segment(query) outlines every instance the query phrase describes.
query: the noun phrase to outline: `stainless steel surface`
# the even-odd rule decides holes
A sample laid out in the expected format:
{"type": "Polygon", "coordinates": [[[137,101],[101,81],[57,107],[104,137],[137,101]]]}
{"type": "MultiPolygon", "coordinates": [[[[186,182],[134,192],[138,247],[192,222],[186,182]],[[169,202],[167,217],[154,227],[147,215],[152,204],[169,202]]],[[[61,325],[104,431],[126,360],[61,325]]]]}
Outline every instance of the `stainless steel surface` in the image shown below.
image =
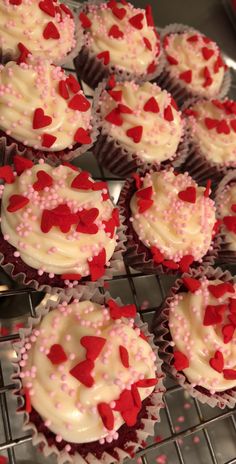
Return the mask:
{"type": "MultiPolygon", "coordinates": [[[[236,464],[236,411],[214,409],[202,405],[192,399],[176,384],[168,378],[166,384],[168,390],[165,396],[166,409],[161,412],[161,422],[157,425],[155,439],[149,439],[145,450],[141,451],[129,464],[139,463],[148,464],[236,464]]],[[[12,341],[17,340],[19,324],[25,324],[30,313],[34,317],[34,308],[44,296],[30,289],[19,289],[4,273],[0,271],[0,408],[1,412],[0,425],[0,455],[8,457],[10,464],[55,464],[54,459],[46,459],[31,445],[31,437],[22,432],[22,423],[16,413],[17,406],[12,393],[14,386],[10,378],[12,371],[11,362],[14,358],[14,351],[12,347],[12,341]]],[[[149,0],[153,7],[155,18],[158,26],[162,27],[171,22],[180,22],[194,26],[217,41],[223,50],[227,63],[236,71],[236,34],[220,0],[149,0]]],[[[125,303],[135,303],[138,307],[141,315],[146,322],[151,322],[155,307],[159,306],[173,282],[173,278],[167,277],[144,276],[124,266],[123,271],[110,282],[110,291],[113,297],[120,296],[125,303]]],[[[122,185],[122,180],[116,178],[109,173],[102,171],[91,154],[87,154],[78,159],[77,164],[82,168],[87,168],[95,178],[108,179],[110,191],[116,202],[122,185]]],[[[236,96],[236,75],[233,71],[233,83],[231,96],[236,96]]],[[[133,1],[138,6],[145,6],[146,0],[133,1]]]]}

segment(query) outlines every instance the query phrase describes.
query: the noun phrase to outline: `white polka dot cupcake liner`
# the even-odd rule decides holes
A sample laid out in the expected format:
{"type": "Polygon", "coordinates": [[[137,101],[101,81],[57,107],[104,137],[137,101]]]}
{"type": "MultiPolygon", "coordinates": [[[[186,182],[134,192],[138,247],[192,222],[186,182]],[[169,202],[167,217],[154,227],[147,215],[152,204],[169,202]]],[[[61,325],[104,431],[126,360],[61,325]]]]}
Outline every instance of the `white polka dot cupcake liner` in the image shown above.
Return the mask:
{"type": "Polygon", "coordinates": [[[169,326],[169,316],[171,304],[175,295],[182,291],[183,282],[182,278],[186,277],[190,277],[196,279],[206,276],[210,280],[218,279],[227,282],[236,283],[229,271],[224,271],[218,267],[214,269],[210,267],[205,269],[201,267],[198,269],[193,269],[190,274],[183,274],[183,276],[177,280],[171,289],[167,298],[163,303],[161,307],[156,311],[152,325],[152,330],[155,336],[154,340],[159,349],[160,355],[163,361],[163,369],[185,389],[191,396],[199,401],[212,407],[218,407],[222,409],[226,407],[230,408],[234,408],[236,404],[236,388],[231,389],[221,392],[212,393],[208,390],[198,385],[195,386],[189,382],[183,371],[177,371],[173,364],[174,360],[172,341],[169,326]]]}
{"type": "MultiPolygon", "coordinates": [[[[167,61],[165,57],[165,53],[163,52],[165,63],[163,71],[156,79],[157,84],[169,91],[173,96],[176,101],[180,106],[184,104],[187,99],[198,99],[203,97],[196,92],[190,92],[184,84],[184,82],[177,79],[170,75],[166,66],[167,65],[167,61]]],[[[161,37],[162,43],[165,36],[172,33],[180,33],[188,31],[194,34],[202,34],[197,30],[187,25],[177,24],[171,24],[162,29],[161,33],[161,37]]],[[[225,97],[228,93],[230,89],[231,83],[231,75],[229,70],[227,70],[224,75],[224,78],[221,86],[220,91],[210,98],[221,98],[225,97]]]]}
{"type": "MultiPolygon", "coordinates": [[[[97,289],[93,289],[86,287],[77,287],[77,289],[71,290],[71,294],[59,293],[54,291],[46,296],[42,303],[36,309],[36,318],[29,318],[27,328],[20,329],[20,339],[18,343],[14,345],[16,352],[16,359],[13,364],[14,368],[14,372],[12,379],[17,386],[13,393],[17,398],[19,408],[17,413],[22,417],[23,423],[23,431],[32,433],[32,444],[37,447],[40,453],[47,457],[54,455],[58,464],[65,464],[69,463],[74,464],[110,463],[114,462],[121,463],[127,458],[133,457],[137,451],[145,446],[147,438],[154,435],[154,427],[157,422],[160,422],[160,410],[164,407],[163,396],[165,389],[163,382],[165,376],[162,370],[162,362],[158,354],[158,348],[154,345],[153,336],[149,333],[147,324],[142,322],[139,316],[136,317],[135,324],[140,330],[146,338],[156,356],[156,376],[158,380],[154,390],[143,405],[137,424],[129,428],[125,423],[122,433],[122,440],[116,440],[111,443],[100,444],[99,441],[93,443],[92,451],[89,450],[90,445],[87,443],[78,445],[70,444],[64,441],[60,442],[56,442],[56,435],[47,428],[40,416],[36,413],[40,417],[33,421],[36,417],[33,408],[30,414],[27,410],[27,399],[24,395],[20,378],[20,366],[19,364],[22,359],[22,349],[25,344],[27,338],[31,336],[32,331],[49,311],[57,307],[60,303],[65,302],[69,303],[73,300],[83,301],[88,300],[100,304],[105,304],[111,297],[107,291],[104,295],[97,289]]],[[[121,302],[120,299],[115,300],[120,306],[121,302]]]]}
{"type": "MultiPolygon", "coordinates": [[[[149,81],[153,80],[159,76],[163,70],[164,65],[164,61],[163,54],[161,49],[156,70],[152,72],[144,74],[138,74],[123,70],[109,64],[105,65],[102,61],[98,59],[95,53],[94,53],[84,44],[81,49],[77,56],[74,60],[74,64],[76,72],[80,79],[86,83],[90,88],[95,89],[100,82],[104,79],[107,79],[109,76],[114,74],[122,80],[133,80],[137,82],[149,81]]],[[[81,6],[80,12],[84,12],[86,15],[89,5],[98,5],[104,2],[106,0],[96,0],[92,1],[83,2],[81,6]]]]}

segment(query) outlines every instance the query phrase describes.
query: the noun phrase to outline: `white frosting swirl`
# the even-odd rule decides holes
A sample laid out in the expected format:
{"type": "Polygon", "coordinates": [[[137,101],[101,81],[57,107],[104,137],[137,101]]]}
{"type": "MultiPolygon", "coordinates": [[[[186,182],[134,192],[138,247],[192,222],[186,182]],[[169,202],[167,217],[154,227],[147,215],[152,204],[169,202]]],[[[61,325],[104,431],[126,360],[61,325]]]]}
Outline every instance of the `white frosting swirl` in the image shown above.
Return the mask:
{"type": "Polygon", "coordinates": [[[106,90],[102,94],[100,104],[100,112],[103,119],[102,124],[105,131],[132,153],[136,153],[144,162],[160,163],[165,160],[174,157],[183,134],[183,122],[181,119],[181,113],[172,106],[171,95],[164,90],[162,91],[156,84],[146,83],[139,85],[132,81],[128,82],[118,83],[112,90],[113,92],[122,91],[122,98],[120,102],[115,101],[106,90]],[[121,126],[109,123],[104,118],[115,108],[117,108],[118,103],[124,104],[132,110],[132,114],[126,113],[119,113],[123,121],[121,126]],[[135,143],[133,139],[127,135],[127,130],[137,126],[142,126],[143,131],[141,139],[139,143],[135,143]],[[144,111],[145,104],[152,98],[154,98],[159,108],[159,112],[144,111]],[[173,118],[172,122],[164,118],[164,110],[170,106],[173,118]]]}
{"type": "Polygon", "coordinates": [[[40,272],[44,271],[53,274],[79,274],[87,277],[90,273],[88,260],[97,254],[104,248],[106,252],[106,262],[108,262],[113,254],[116,244],[116,235],[111,239],[104,229],[103,221],[107,221],[112,217],[113,206],[110,200],[102,200],[102,190],[94,191],[90,189],[84,190],[71,187],[71,183],[79,173],[68,167],[61,165],[55,168],[45,164],[39,164],[25,171],[17,178],[13,184],[6,184],[3,192],[1,214],[1,228],[5,239],[16,248],[21,258],[26,264],[40,272]],[[98,208],[99,213],[94,222],[98,227],[98,231],[94,234],[83,233],[76,231],[77,224],[73,224],[68,233],[63,233],[58,226],[53,226],[49,232],[45,233],[41,231],[42,214],[44,210],[51,210],[62,204],[67,204],[73,214],[82,209],[98,208]],[[51,176],[53,182],[51,186],[39,191],[34,190],[32,186],[37,180],[38,171],[43,171],[51,176]],[[30,200],[26,206],[12,213],[7,210],[12,195],[22,195],[30,200]]]}
{"type": "Polygon", "coordinates": [[[148,247],[155,246],[161,251],[166,259],[172,259],[177,263],[184,255],[192,255],[197,262],[206,254],[209,249],[212,238],[212,232],[215,221],[215,213],[214,202],[209,198],[204,196],[204,188],[197,185],[195,181],[186,173],[184,174],[174,175],[173,170],[145,174],[142,189],[148,187],[152,187],[152,198],[153,202],[152,206],[143,213],[139,213],[139,198],[134,193],[130,204],[132,215],[132,226],[138,235],[140,240],[148,247]],[[178,193],[184,191],[190,187],[196,188],[196,199],[195,203],[184,201],[178,197],[178,193]]]}
{"type": "Polygon", "coordinates": [[[114,14],[111,8],[107,7],[106,2],[99,5],[89,5],[87,15],[91,22],[90,28],[86,30],[86,34],[87,44],[92,51],[97,55],[105,51],[109,51],[110,57],[110,65],[120,69],[134,73],[142,74],[146,74],[151,63],[158,64],[158,57],[160,53],[160,42],[155,33],[153,27],[148,26],[146,17],[145,10],[133,7],[130,3],[123,5],[119,4],[119,8],[126,11],[125,16],[121,19],[114,14]],[[142,22],[142,28],[139,29],[130,24],[129,19],[139,14],[143,15],[142,22]],[[112,26],[118,27],[123,34],[123,37],[117,38],[108,35],[112,26]],[[146,38],[150,44],[150,49],[145,45],[144,38],[146,38]]]}
{"type": "MultiPolygon", "coordinates": [[[[226,216],[236,216],[236,211],[232,211],[232,206],[236,204],[236,184],[232,182],[232,184],[227,186],[220,196],[217,202],[217,211],[220,219],[222,219],[226,216]]],[[[230,231],[223,223],[222,226],[223,232],[226,238],[227,245],[231,251],[236,251],[236,234],[232,231],[230,231]]],[[[233,207],[236,208],[235,206],[233,207]]]]}
{"type": "Polygon", "coordinates": [[[13,57],[19,57],[20,53],[17,45],[21,43],[35,56],[43,58],[47,57],[50,61],[60,60],[66,56],[75,46],[75,24],[73,19],[63,11],[58,0],[51,2],[36,0],[22,0],[19,5],[10,4],[8,0],[2,0],[0,4],[0,48],[5,52],[10,51],[13,57]],[[51,38],[45,39],[43,34],[46,27],[51,21],[58,31],[60,38],[56,39],[51,38]],[[60,13],[56,12],[54,17],[48,14],[44,10],[39,7],[39,3],[53,3],[54,7],[51,7],[54,11],[56,7],[60,13]]]}
{"type": "MultiPolygon", "coordinates": [[[[68,86],[68,99],[63,98],[59,92],[59,85],[60,81],[65,81],[68,77],[60,67],[56,67],[45,61],[36,61],[31,64],[23,64],[19,65],[14,62],[10,62],[0,70],[0,129],[13,138],[27,146],[29,146],[39,150],[56,152],[67,148],[72,148],[75,143],[75,136],[77,129],[81,127],[86,131],[90,128],[91,109],[88,101],[86,111],[79,111],[68,107],[68,104],[75,95],[68,86]],[[43,109],[44,115],[51,117],[51,121],[49,125],[34,128],[33,125],[35,110],[39,108],[43,109]],[[45,133],[57,138],[50,147],[44,146],[42,137],[45,133]]],[[[84,97],[81,89],[78,94],[84,97]]]]}
{"type": "MultiPolygon", "coordinates": [[[[191,70],[192,74],[191,82],[181,81],[187,89],[202,96],[213,97],[219,93],[225,73],[224,62],[220,67],[215,63],[219,61],[220,51],[216,43],[202,35],[191,30],[192,31],[181,33],[173,33],[166,36],[165,53],[169,56],[175,59],[178,63],[174,64],[170,64],[167,60],[167,69],[171,76],[178,78],[184,72],[191,70]],[[204,47],[215,53],[207,59],[204,58],[202,50],[204,47]],[[206,77],[209,75],[213,82],[208,81],[209,85],[206,85],[206,77]],[[191,41],[187,40],[194,36],[198,39],[195,41],[191,41]],[[209,74],[205,75],[204,71],[207,66],[209,74]]],[[[208,52],[206,52],[206,57],[208,56],[208,52]]]]}
{"type": "MultiPolygon", "coordinates": [[[[109,431],[104,426],[96,405],[102,402],[109,403],[118,399],[124,389],[141,379],[155,378],[155,356],[148,342],[139,336],[140,330],[133,328],[133,324],[124,319],[117,321],[112,320],[109,315],[109,311],[103,306],[87,301],[83,302],[74,302],[65,306],[60,305],[46,315],[34,330],[30,340],[31,348],[26,342],[27,360],[23,364],[21,377],[24,387],[30,386],[31,404],[46,423],[48,428],[65,440],[74,443],[83,443],[98,440],[109,435],[109,431]],[[79,363],[86,359],[86,351],[80,342],[83,336],[98,336],[105,339],[105,345],[95,361],[92,376],[95,381],[92,387],[86,386],[70,374],[70,370],[79,363]],[[47,354],[53,344],[60,344],[69,359],[59,365],[55,365],[48,359],[47,354]],[[122,364],[119,352],[119,346],[125,347],[129,354],[129,367],[127,368],[122,364]]],[[[114,418],[113,432],[119,429],[124,422],[120,412],[113,410],[114,418]]],[[[142,400],[151,394],[154,387],[138,389],[142,400]]]]}
{"type": "Polygon", "coordinates": [[[183,370],[188,380],[195,385],[199,385],[213,392],[218,392],[227,390],[236,386],[236,380],[231,380],[224,378],[224,375],[211,367],[209,363],[210,359],[214,357],[216,351],[220,351],[223,355],[224,359],[224,369],[236,369],[236,349],[235,336],[226,345],[223,340],[222,326],[229,323],[225,314],[223,323],[206,326],[203,323],[206,307],[208,305],[217,305],[227,303],[229,297],[235,296],[228,292],[223,295],[220,300],[215,298],[208,290],[208,285],[217,285],[223,282],[219,280],[209,281],[207,279],[203,279],[199,290],[194,293],[189,292],[177,294],[169,315],[169,326],[172,339],[174,343],[174,351],[179,351],[189,358],[189,367],[183,370]]]}
{"type": "Polygon", "coordinates": [[[191,117],[189,124],[193,141],[198,144],[202,153],[208,160],[218,164],[236,167],[236,103],[230,100],[218,101],[212,100],[214,101],[202,101],[195,104],[190,109],[197,113],[194,118],[191,117]],[[213,120],[218,124],[218,127],[208,128],[206,124],[207,120],[206,118],[213,120]],[[229,108],[227,110],[227,104],[233,103],[235,106],[234,112],[230,113],[229,108]],[[219,124],[222,124],[222,120],[226,126],[226,133],[223,132],[224,128],[221,131],[219,124]],[[222,105],[222,108],[217,107],[218,104],[222,105]],[[234,125],[234,130],[231,124],[232,121],[234,125]]]}

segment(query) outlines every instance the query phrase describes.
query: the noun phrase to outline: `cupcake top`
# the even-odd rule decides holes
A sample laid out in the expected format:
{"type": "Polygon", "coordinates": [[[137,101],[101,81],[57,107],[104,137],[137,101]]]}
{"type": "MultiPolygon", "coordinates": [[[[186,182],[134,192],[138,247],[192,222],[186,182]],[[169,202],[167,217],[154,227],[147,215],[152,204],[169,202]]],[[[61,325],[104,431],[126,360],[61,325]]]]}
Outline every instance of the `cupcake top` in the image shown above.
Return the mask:
{"type": "Polygon", "coordinates": [[[118,211],[111,202],[105,182],[95,182],[86,171],[79,171],[75,168],[63,165],[52,167],[42,162],[33,166],[32,162],[16,156],[14,160],[18,176],[13,175],[10,166],[0,167],[0,177],[7,181],[2,194],[1,221],[1,228],[4,239],[16,248],[14,256],[19,257],[29,266],[38,270],[38,274],[49,273],[49,277],[53,278],[54,274],[61,275],[63,280],[72,279],[78,280],[82,277],[90,276],[92,280],[96,280],[105,274],[105,265],[108,264],[116,246],[116,228],[119,224],[119,216],[118,211]]]}
{"type": "Polygon", "coordinates": [[[191,136],[194,142],[197,143],[202,153],[209,161],[222,165],[236,167],[236,101],[226,99],[221,101],[216,99],[217,100],[205,101],[200,101],[193,105],[189,109],[185,110],[185,114],[189,117],[189,127],[191,132],[191,136]]]}
{"type": "Polygon", "coordinates": [[[15,58],[19,63],[24,62],[28,54],[43,58],[47,57],[49,61],[62,60],[75,46],[75,25],[72,13],[68,7],[56,0],[33,0],[0,0],[0,48],[3,52],[3,55],[9,52],[14,60],[15,58]]]}
{"type": "Polygon", "coordinates": [[[185,32],[180,32],[168,34],[164,37],[163,44],[167,61],[167,69],[171,76],[180,80],[187,89],[192,93],[203,96],[212,97],[218,94],[221,88],[225,72],[226,67],[221,56],[220,50],[216,43],[207,37],[192,30],[185,32]]]}
{"type": "Polygon", "coordinates": [[[173,158],[183,135],[184,124],[175,102],[169,93],[156,85],[148,82],[138,85],[133,81],[118,83],[110,90],[104,90],[101,95],[100,102],[100,112],[102,119],[102,126],[104,131],[121,143],[123,147],[132,153],[134,153],[145,162],[159,163],[168,159],[173,158]]]}
{"type": "Polygon", "coordinates": [[[154,260],[157,264],[161,263],[167,267],[178,270],[179,264],[182,270],[182,265],[184,261],[189,260],[190,265],[193,261],[201,261],[201,259],[211,247],[211,243],[214,232],[213,230],[215,222],[215,209],[214,202],[208,197],[209,193],[209,188],[199,187],[196,183],[187,173],[181,174],[177,174],[172,169],[158,172],[147,173],[144,178],[142,187],[133,195],[130,205],[132,215],[131,218],[132,225],[139,238],[146,246],[150,248],[153,255],[154,260]]]}
{"type": "Polygon", "coordinates": [[[184,284],[189,291],[176,294],[171,304],[169,316],[169,326],[174,348],[174,365],[177,370],[183,371],[189,381],[195,386],[200,386],[209,390],[212,394],[230,389],[236,387],[236,339],[235,335],[236,319],[236,286],[230,283],[219,280],[195,279],[187,277],[183,279],[184,284]]]}
{"type": "Polygon", "coordinates": [[[226,186],[226,187],[217,199],[217,212],[220,220],[222,220],[222,225],[227,244],[230,250],[236,251],[236,183],[233,182],[226,186]]]}
{"type": "Polygon", "coordinates": [[[145,74],[155,72],[158,64],[160,52],[160,39],[155,29],[150,5],[145,10],[137,8],[123,0],[119,3],[113,0],[96,5],[89,4],[86,9],[86,13],[82,12],[79,17],[82,25],[84,27],[86,40],[85,45],[106,65],[110,65],[118,69],[137,74],[145,74]]]}
{"type": "Polygon", "coordinates": [[[56,434],[56,441],[60,442],[63,439],[72,443],[82,443],[98,441],[103,444],[105,439],[109,442],[119,437],[117,431],[124,422],[129,426],[135,425],[143,400],[151,394],[157,382],[155,362],[156,356],[146,338],[134,324],[134,319],[127,320],[127,317],[135,317],[136,309],[134,305],[121,306],[109,299],[106,306],[88,301],[73,300],[69,305],[65,301],[49,312],[33,330],[26,340],[21,352],[23,356],[20,362],[22,384],[28,391],[32,407],[38,412],[48,428],[56,434]]]}
{"type": "Polygon", "coordinates": [[[0,129],[15,140],[35,149],[50,152],[57,152],[68,148],[72,149],[75,144],[87,144],[91,142],[89,134],[91,114],[91,105],[84,95],[77,80],[71,74],[67,76],[62,69],[51,64],[47,61],[35,60],[28,64],[11,62],[0,69],[0,129]]]}

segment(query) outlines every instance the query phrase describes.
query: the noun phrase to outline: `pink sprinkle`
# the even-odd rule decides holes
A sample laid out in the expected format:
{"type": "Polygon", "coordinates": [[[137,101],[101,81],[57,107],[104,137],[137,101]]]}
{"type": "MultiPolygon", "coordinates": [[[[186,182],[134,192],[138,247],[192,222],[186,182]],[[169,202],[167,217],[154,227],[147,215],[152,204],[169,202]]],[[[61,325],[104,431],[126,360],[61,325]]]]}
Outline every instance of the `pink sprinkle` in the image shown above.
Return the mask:
{"type": "Polygon", "coordinates": [[[189,409],[192,407],[191,403],[186,402],[184,405],[184,409],[188,410],[189,409]]]}
{"type": "Polygon", "coordinates": [[[183,423],[185,420],[184,416],[179,416],[177,419],[177,420],[179,423],[183,423]]]}
{"type": "Polygon", "coordinates": [[[157,464],[166,464],[167,462],[167,456],[164,454],[160,455],[156,458],[156,460],[157,464]]]}
{"type": "Polygon", "coordinates": [[[193,442],[194,444],[198,444],[200,441],[200,440],[199,436],[194,436],[193,438],[193,442]]]}

